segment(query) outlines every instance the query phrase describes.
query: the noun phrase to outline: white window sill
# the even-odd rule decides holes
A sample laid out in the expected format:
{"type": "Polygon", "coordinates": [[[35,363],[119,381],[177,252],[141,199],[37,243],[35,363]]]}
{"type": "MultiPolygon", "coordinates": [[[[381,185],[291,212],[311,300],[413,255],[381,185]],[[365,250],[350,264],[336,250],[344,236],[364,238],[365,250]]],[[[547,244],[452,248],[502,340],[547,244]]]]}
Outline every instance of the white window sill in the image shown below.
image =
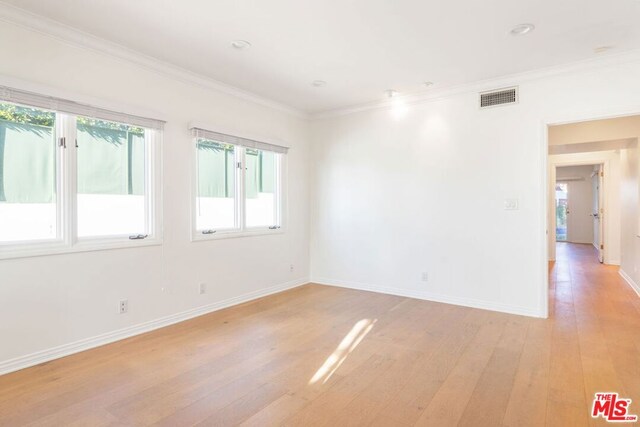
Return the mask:
{"type": "Polygon", "coordinates": [[[60,242],[55,242],[48,244],[35,244],[33,245],[25,244],[20,247],[15,246],[11,247],[0,247],[0,260],[9,259],[46,256],[65,254],[86,252],[107,250],[122,249],[161,245],[163,242],[161,238],[149,238],[142,240],[102,239],[104,240],[79,241],[73,246],[60,242]]]}
{"type": "Polygon", "coordinates": [[[258,229],[239,231],[234,230],[228,231],[219,231],[213,234],[204,234],[200,233],[196,234],[192,234],[192,242],[207,241],[224,239],[237,238],[256,236],[262,236],[284,234],[285,230],[282,228],[272,230],[270,229],[258,229]]]}

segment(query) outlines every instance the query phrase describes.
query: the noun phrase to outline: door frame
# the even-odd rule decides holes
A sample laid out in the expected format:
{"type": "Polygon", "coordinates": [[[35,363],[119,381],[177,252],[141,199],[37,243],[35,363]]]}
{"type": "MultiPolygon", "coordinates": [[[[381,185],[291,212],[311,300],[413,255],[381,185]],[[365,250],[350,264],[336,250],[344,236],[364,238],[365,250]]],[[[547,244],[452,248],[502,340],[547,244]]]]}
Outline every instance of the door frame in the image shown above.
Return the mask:
{"type": "Polygon", "coordinates": [[[547,318],[549,314],[549,245],[548,241],[549,219],[549,185],[550,175],[549,171],[548,136],[549,126],[623,117],[640,115],[640,105],[629,107],[586,112],[579,112],[544,118],[540,122],[540,140],[539,153],[541,161],[541,166],[539,178],[542,190],[540,194],[541,199],[539,217],[540,225],[540,261],[539,266],[542,279],[539,294],[539,304],[541,317],[547,318]]]}
{"type": "Polygon", "coordinates": [[[602,165],[604,175],[602,188],[599,193],[602,198],[599,204],[604,207],[604,215],[600,217],[603,233],[600,237],[602,244],[604,245],[603,254],[604,264],[608,263],[609,260],[607,252],[608,247],[607,240],[609,233],[606,232],[608,207],[607,209],[607,195],[610,189],[610,183],[609,179],[610,175],[610,161],[609,157],[598,152],[592,152],[593,158],[581,160],[553,161],[549,161],[549,183],[548,187],[549,197],[548,201],[549,205],[548,220],[549,224],[548,243],[549,250],[548,257],[548,261],[555,261],[556,225],[556,220],[555,209],[551,209],[555,204],[555,196],[556,170],[558,167],[595,165],[602,165]]]}

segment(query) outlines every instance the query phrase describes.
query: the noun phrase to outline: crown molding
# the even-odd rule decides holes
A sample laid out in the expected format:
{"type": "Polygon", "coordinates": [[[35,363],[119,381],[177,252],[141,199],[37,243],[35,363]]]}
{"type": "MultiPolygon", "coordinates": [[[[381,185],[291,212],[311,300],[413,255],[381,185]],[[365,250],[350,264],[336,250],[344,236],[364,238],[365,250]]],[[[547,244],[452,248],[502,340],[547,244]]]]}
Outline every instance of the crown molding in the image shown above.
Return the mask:
{"type": "Polygon", "coordinates": [[[12,24],[31,30],[73,46],[105,54],[184,83],[190,83],[208,89],[220,92],[263,106],[281,111],[305,119],[310,116],[304,111],[258,95],[174,65],[115,43],[71,27],[46,17],[32,13],[0,1],[0,20],[12,24]]]}
{"type": "Polygon", "coordinates": [[[560,65],[473,82],[459,85],[395,96],[392,100],[375,101],[308,114],[311,120],[318,120],[348,115],[372,110],[393,108],[395,102],[399,101],[406,106],[436,101],[456,95],[468,93],[475,93],[507,87],[517,86],[523,83],[575,72],[593,70],[605,67],[640,61],[640,49],[638,49],[580,61],[576,61],[560,65]]]}

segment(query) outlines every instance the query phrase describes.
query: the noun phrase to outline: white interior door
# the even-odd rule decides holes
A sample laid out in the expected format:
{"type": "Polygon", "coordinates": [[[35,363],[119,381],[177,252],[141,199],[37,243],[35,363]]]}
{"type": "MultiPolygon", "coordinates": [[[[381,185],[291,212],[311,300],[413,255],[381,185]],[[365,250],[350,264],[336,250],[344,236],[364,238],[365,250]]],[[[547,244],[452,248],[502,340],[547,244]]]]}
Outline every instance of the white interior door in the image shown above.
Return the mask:
{"type": "Polygon", "coordinates": [[[596,175],[594,175],[592,179],[593,185],[593,214],[594,240],[594,245],[598,252],[599,261],[602,263],[604,258],[603,235],[603,193],[603,166],[599,165],[596,170],[596,175]]]}

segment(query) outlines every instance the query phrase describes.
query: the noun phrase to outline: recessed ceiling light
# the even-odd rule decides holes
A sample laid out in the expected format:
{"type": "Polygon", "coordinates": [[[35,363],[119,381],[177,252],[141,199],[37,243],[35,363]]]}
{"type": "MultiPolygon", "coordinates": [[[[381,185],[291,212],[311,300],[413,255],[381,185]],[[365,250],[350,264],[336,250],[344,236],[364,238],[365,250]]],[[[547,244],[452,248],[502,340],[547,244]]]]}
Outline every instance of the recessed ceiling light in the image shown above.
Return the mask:
{"type": "Polygon", "coordinates": [[[323,80],[315,80],[312,82],[312,86],[317,87],[323,87],[327,85],[327,82],[323,80]]]}
{"type": "Polygon", "coordinates": [[[397,91],[392,89],[389,89],[385,91],[385,93],[388,98],[392,98],[398,95],[398,93],[397,91]]]}
{"type": "Polygon", "coordinates": [[[239,50],[243,50],[248,48],[251,47],[251,43],[245,40],[233,40],[231,44],[232,47],[239,50]]]}
{"type": "Polygon", "coordinates": [[[593,50],[596,54],[605,52],[610,50],[614,47],[610,46],[599,46],[593,49],[593,50]]]}
{"type": "Polygon", "coordinates": [[[434,83],[430,81],[425,81],[424,83],[423,81],[423,86],[428,87],[434,86],[433,85],[434,83]]]}
{"type": "Polygon", "coordinates": [[[536,28],[533,24],[522,24],[515,26],[510,32],[510,34],[514,36],[519,36],[527,34],[531,32],[536,28]]]}

